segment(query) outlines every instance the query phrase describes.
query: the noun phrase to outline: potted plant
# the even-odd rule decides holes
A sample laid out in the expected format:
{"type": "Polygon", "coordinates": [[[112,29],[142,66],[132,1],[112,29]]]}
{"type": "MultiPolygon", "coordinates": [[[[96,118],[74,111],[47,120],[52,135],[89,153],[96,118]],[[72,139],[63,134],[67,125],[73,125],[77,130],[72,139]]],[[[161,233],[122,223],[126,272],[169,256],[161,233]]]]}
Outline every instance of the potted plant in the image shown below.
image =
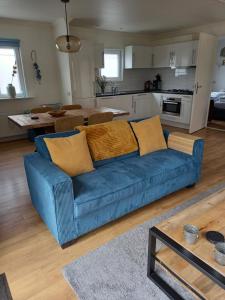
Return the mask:
{"type": "Polygon", "coordinates": [[[16,98],[16,90],[14,86],[13,85],[13,80],[15,76],[17,73],[17,66],[15,61],[15,64],[13,66],[12,78],[11,83],[8,84],[7,89],[8,94],[10,98],[14,98],[12,99],[16,98]]]}
{"type": "Polygon", "coordinates": [[[105,93],[105,89],[109,82],[107,81],[106,76],[104,76],[98,75],[100,76],[96,76],[96,81],[99,86],[101,90],[102,95],[103,94],[105,93]]]}

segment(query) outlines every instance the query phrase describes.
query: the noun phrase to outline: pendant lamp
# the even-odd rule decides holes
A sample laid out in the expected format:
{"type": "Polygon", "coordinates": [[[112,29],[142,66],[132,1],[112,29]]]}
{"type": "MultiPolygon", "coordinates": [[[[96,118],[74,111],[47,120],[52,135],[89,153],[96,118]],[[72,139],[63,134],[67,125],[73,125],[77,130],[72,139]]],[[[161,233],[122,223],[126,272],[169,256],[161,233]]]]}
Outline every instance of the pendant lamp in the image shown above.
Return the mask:
{"type": "Polygon", "coordinates": [[[70,1],[68,0],[61,0],[65,5],[65,11],[66,29],[66,35],[63,35],[56,38],[56,47],[59,51],[68,53],[72,53],[80,51],[81,43],[79,38],[75,36],[69,35],[68,23],[67,16],[67,3],[70,1]]]}

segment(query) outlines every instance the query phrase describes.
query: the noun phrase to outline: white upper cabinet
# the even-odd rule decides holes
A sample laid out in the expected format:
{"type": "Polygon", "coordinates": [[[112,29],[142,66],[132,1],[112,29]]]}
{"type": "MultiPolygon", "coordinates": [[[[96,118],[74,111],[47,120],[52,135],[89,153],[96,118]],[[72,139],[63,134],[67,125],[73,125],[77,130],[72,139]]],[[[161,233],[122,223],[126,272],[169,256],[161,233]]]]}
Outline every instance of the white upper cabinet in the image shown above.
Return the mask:
{"type": "Polygon", "coordinates": [[[174,44],[174,50],[173,50],[175,57],[175,67],[184,67],[195,66],[196,64],[196,57],[197,51],[198,41],[189,41],[191,42],[186,42],[174,44]]]}
{"type": "Polygon", "coordinates": [[[152,66],[152,47],[144,46],[129,46],[125,47],[125,69],[142,68],[151,68],[152,66]]]}
{"type": "Polygon", "coordinates": [[[153,66],[154,68],[158,68],[169,67],[170,65],[170,53],[171,51],[169,45],[164,45],[162,46],[157,46],[153,47],[153,66]]]}
{"type": "Polygon", "coordinates": [[[95,68],[104,68],[104,44],[96,44],[94,45],[95,57],[95,68]]]}
{"type": "Polygon", "coordinates": [[[198,44],[198,41],[190,41],[186,42],[178,43],[173,44],[157,46],[153,47],[153,67],[155,68],[172,67],[170,68],[182,67],[186,67],[195,66],[196,64],[196,56],[198,44]]]}

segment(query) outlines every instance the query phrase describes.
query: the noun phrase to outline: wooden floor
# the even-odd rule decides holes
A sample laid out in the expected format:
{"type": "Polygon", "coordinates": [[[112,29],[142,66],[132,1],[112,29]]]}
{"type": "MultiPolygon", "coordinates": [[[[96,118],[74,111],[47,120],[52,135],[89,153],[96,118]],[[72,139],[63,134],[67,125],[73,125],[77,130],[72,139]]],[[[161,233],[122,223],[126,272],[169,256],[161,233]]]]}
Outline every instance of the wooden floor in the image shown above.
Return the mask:
{"type": "Polygon", "coordinates": [[[225,181],[225,132],[216,131],[208,129],[204,129],[197,134],[203,137],[206,141],[202,178],[195,188],[188,189],[184,189],[162,199],[101,228],[79,239],[77,243],[67,249],[63,250],[59,247],[32,207],[30,200],[23,167],[23,155],[34,150],[33,144],[25,140],[11,142],[0,144],[0,255],[0,273],[6,273],[9,284],[14,300],[36,299],[43,300],[53,300],[76,299],[76,298],[69,286],[63,278],[61,271],[65,265],[123,233],[153,217],[163,213],[190,198],[194,195],[202,191],[206,190],[212,186],[225,181]]]}

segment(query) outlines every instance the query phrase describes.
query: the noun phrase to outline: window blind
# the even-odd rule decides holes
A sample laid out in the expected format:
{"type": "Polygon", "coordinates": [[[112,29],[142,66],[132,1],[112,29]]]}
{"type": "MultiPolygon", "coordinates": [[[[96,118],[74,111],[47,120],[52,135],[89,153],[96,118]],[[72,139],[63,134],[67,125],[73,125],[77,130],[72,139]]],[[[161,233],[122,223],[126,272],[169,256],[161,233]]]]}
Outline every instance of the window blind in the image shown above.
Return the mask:
{"type": "Polygon", "coordinates": [[[12,39],[0,38],[0,47],[18,47],[19,49],[20,45],[20,40],[16,39],[12,39]]]}

